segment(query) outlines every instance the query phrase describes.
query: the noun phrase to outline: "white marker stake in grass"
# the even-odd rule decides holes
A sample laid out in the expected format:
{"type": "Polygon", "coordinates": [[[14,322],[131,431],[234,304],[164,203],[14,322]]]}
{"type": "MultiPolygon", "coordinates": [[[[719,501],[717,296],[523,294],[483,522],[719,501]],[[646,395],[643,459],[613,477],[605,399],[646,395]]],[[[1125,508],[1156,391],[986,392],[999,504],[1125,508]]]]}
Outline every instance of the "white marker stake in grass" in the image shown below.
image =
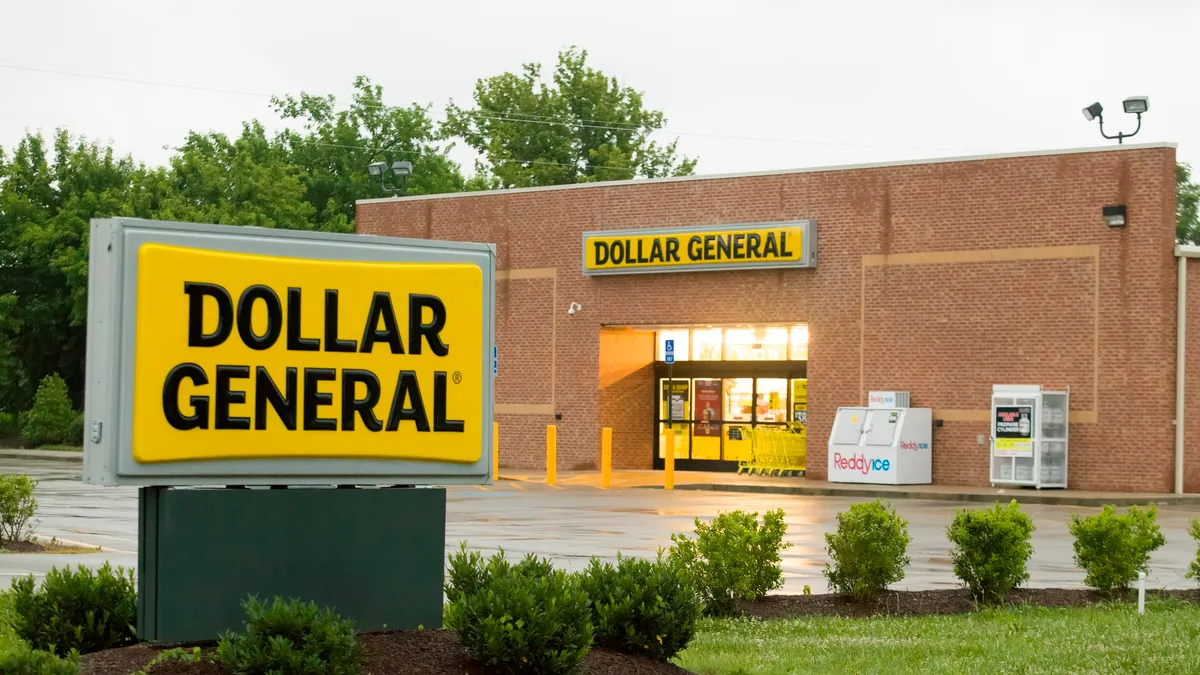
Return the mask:
{"type": "Polygon", "coordinates": [[[1140,615],[1144,614],[1145,598],[1145,583],[1146,575],[1144,571],[1139,572],[1138,589],[1138,614],[1140,615]]]}

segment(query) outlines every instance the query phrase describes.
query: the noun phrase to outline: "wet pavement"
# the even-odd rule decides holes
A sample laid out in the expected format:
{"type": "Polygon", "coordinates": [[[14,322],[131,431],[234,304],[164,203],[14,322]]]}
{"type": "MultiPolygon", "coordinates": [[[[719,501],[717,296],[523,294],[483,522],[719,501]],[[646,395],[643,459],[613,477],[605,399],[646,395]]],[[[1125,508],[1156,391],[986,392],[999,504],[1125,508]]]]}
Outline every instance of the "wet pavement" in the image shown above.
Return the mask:
{"type": "MultiPolygon", "coordinates": [[[[779,507],[785,510],[791,547],[784,555],[785,592],[800,593],[807,583],[815,593],[827,590],[821,571],[825,561],[824,534],[836,527],[836,514],[861,498],[698,492],[633,489],[605,491],[587,487],[550,487],[536,483],[503,481],[495,485],[453,488],[448,491],[447,551],[455,550],[464,539],[470,548],[490,552],[502,547],[512,558],[530,552],[550,557],[563,569],[581,569],[592,555],[613,559],[617,553],[653,558],[658,548],[669,546],[671,532],[690,531],[694,517],[710,517],[721,511],[737,509],[763,511],[779,507]]],[[[137,565],[137,491],[132,488],[106,488],[82,484],[79,464],[31,459],[2,459],[0,473],[28,472],[39,480],[38,536],[103,547],[102,553],[80,555],[0,554],[0,588],[14,575],[42,575],[54,566],[79,563],[97,567],[106,560],[129,568],[137,565]]],[[[918,590],[955,587],[944,532],[959,504],[942,501],[899,499],[894,502],[898,512],[909,521],[911,563],[905,579],[894,587],[918,590]]],[[[1030,505],[1022,507],[1034,518],[1036,528],[1029,586],[1082,588],[1083,573],[1074,567],[1067,523],[1072,513],[1092,514],[1099,509],[1081,507],[1030,505]]],[[[1195,584],[1183,576],[1197,548],[1187,531],[1189,519],[1200,517],[1200,506],[1169,506],[1159,508],[1159,521],[1168,543],[1153,555],[1148,587],[1188,588],[1195,584]]]]}

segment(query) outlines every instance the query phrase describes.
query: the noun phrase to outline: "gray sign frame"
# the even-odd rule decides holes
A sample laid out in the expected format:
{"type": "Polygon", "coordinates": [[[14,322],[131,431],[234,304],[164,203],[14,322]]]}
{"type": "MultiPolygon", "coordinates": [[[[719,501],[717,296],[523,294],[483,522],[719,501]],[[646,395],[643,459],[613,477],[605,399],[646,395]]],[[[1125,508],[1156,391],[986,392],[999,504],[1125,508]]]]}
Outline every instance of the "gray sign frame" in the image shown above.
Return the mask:
{"type": "Polygon", "coordinates": [[[662,273],[678,273],[712,271],[741,271],[754,269],[815,268],[817,263],[817,221],[813,219],[771,222],[739,223],[677,227],[639,228],[582,232],[581,244],[581,271],[584,276],[599,276],[662,273]],[[647,268],[618,268],[598,270],[589,270],[587,266],[587,240],[592,237],[612,237],[669,234],[685,236],[694,233],[708,232],[715,233],[774,229],[800,226],[803,231],[801,259],[796,261],[750,262],[740,263],[706,263],[669,265],[647,268]]]}
{"type": "Polygon", "coordinates": [[[496,251],[494,245],[313,232],[116,218],[91,220],[90,242],[84,456],[84,481],[91,484],[153,486],[249,485],[408,485],[482,484],[491,483],[494,381],[490,374],[493,349],[496,251]],[[478,265],[483,273],[482,351],[479,355],[483,394],[481,458],[473,463],[402,460],[301,459],[224,460],[145,464],[132,460],[133,395],[137,300],[138,250],[145,243],[160,243],[215,251],[338,261],[438,263],[465,263],[478,265]]]}

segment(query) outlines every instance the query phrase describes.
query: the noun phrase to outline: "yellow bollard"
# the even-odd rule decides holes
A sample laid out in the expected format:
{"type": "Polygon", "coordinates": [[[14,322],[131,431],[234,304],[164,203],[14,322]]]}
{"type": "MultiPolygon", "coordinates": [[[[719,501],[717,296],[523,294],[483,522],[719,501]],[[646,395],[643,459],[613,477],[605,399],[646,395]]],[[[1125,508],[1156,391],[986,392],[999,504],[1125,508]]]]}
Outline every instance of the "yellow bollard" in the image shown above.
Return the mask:
{"type": "Polygon", "coordinates": [[[493,481],[497,481],[499,478],[499,444],[498,440],[499,428],[498,422],[494,422],[493,427],[493,481]]]}
{"type": "Polygon", "coordinates": [[[611,488],[612,452],[612,429],[607,427],[602,429],[602,447],[601,470],[601,488],[611,488]]]}
{"type": "Polygon", "coordinates": [[[664,489],[673,491],[674,485],[675,439],[675,434],[673,429],[665,429],[664,475],[664,489]]]}
{"type": "Polygon", "coordinates": [[[551,485],[555,485],[556,481],[556,425],[547,425],[547,463],[546,484],[551,485]]]}

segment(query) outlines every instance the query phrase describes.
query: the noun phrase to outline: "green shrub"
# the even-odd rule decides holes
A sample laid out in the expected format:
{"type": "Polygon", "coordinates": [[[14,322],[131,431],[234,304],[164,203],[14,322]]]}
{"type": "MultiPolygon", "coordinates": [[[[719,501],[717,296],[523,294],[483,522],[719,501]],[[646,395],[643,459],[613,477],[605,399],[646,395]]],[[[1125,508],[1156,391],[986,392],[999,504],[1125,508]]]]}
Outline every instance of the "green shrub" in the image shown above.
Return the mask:
{"type": "Polygon", "coordinates": [[[655,562],[643,559],[618,557],[617,566],[593,558],[581,577],[582,586],[590,599],[596,644],[631,654],[641,654],[664,662],[685,648],[693,637],[702,609],[700,598],[687,572],[675,563],[664,560],[661,553],[655,562]]]}
{"type": "Polygon", "coordinates": [[[106,562],[97,572],[80,565],[75,570],[52,568],[38,589],[32,576],[13,579],[10,597],[14,616],[13,627],[18,636],[27,641],[34,647],[65,656],[73,649],[83,654],[134,643],[137,600],[133,571],[112,567],[106,562]]]}
{"type": "MultiPolygon", "coordinates": [[[[25,441],[35,445],[71,443],[77,414],[72,408],[66,383],[58,374],[54,373],[45,377],[40,384],[35,395],[33,407],[23,415],[21,433],[25,441]]],[[[81,442],[82,435],[79,440],[73,442],[81,442]]]]}
{"type": "Polygon", "coordinates": [[[269,605],[251,596],[242,605],[247,617],[244,633],[227,632],[221,636],[217,649],[217,658],[236,675],[265,675],[279,673],[291,675],[354,675],[360,672],[362,652],[352,620],[343,619],[331,608],[319,607],[314,603],[275,597],[269,605]]]}
{"type": "Polygon", "coordinates": [[[33,492],[39,481],[30,478],[27,474],[0,474],[0,549],[7,543],[22,541],[30,535],[32,529],[28,524],[37,512],[37,503],[33,492]]]}
{"type": "Polygon", "coordinates": [[[8,412],[0,411],[0,439],[14,439],[19,436],[19,430],[16,417],[8,412]]]}
{"type": "Polygon", "coordinates": [[[79,675],[79,656],[77,652],[72,652],[64,659],[52,653],[32,648],[25,641],[16,641],[7,648],[0,651],[0,673],[7,675],[79,675]]]}
{"type": "Polygon", "coordinates": [[[446,610],[446,626],[457,631],[464,647],[477,661],[500,672],[545,675],[571,673],[576,669],[592,643],[593,631],[589,601],[576,576],[552,568],[549,561],[530,555],[516,565],[507,564],[502,551],[485,561],[479,553],[467,553],[465,543],[459,552],[450,556],[450,582],[447,587],[447,598],[454,598],[446,610]]]}
{"type": "Polygon", "coordinates": [[[1190,563],[1189,570],[1185,575],[1188,578],[1195,580],[1200,584],[1200,519],[1192,519],[1190,522],[1189,533],[1198,544],[1198,549],[1195,560],[1190,563]]]}
{"type": "Polygon", "coordinates": [[[1035,528],[1031,518],[1020,510],[1015,499],[1003,507],[997,502],[992,509],[972,510],[959,510],[953,522],[947,529],[947,537],[953,545],[951,556],[955,575],[966,585],[977,600],[989,603],[1002,600],[1007,591],[1020,585],[1028,580],[1027,563],[1032,554],[1031,536],[1035,528]]]}
{"type": "Polygon", "coordinates": [[[713,615],[727,615],[735,611],[738,601],[758,599],[782,586],[781,553],[791,545],[782,541],[787,529],[782,509],[764,513],[762,523],[758,523],[758,514],[735,511],[720,514],[708,525],[695,518],[695,540],[683,534],[671,534],[672,545],[669,553],[671,560],[689,572],[704,602],[706,612],[713,615]]]}
{"type": "Polygon", "coordinates": [[[910,538],[905,520],[897,515],[890,503],[878,498],[875,502],[858,503],[837,515],[837,532],[825,534],[828,554],[834,563],[825,565],[824,574],[834,592],[849,595],[858,601],[866,600],[886,590],[887,586],[903,579],[905,567],[911,562],[906,553],[910,538]]]}
{"type": "Polygon", "coordinates": [[[1084,518],[1074,513],[1068,527],[1074,538],[1075,564],[1086,572],[1085,584],[1105,592],[1128,589],[1141,571],[1147,571],[1150,554],[1164,544],[1165,540],[1156,521],[1157,509],[1152,503],[1146,510],[1131,505],[1124,514],[1118,515],[1112,504],[1103,506],[1101,513],[1084,518]]]}

